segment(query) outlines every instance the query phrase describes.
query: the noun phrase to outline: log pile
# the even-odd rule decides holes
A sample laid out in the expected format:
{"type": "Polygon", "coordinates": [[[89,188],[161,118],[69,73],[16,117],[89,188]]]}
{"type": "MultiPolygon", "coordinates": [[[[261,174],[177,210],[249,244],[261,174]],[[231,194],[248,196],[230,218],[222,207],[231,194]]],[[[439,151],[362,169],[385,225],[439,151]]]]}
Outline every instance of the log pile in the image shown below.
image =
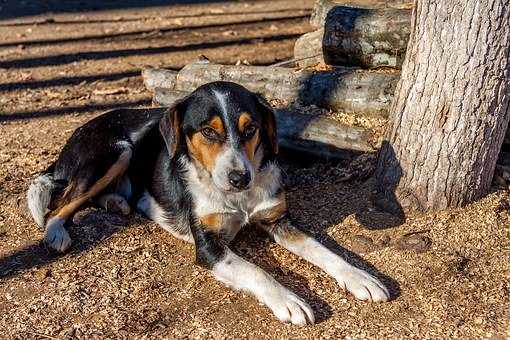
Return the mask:
{"type": "MultiPolygon", "coordinates": [[[[322,62],[328,65],[317,68],[309,67],[296,69],[272,66],[268,67],[243,65],[234,66],[214,64],[205,59],[187,65],[179,71],[149,68],[143,69],[143,77],[146,87],[154,92],[154,104],[168,107],[203,84],[219,80],[236,82],[280,104],[276,111],[279,125],[280,143],[287,147],[329,157],[345,157],[345,149],[361,152],[372,152],[381,144],[371,129],[346,125],[322,115],[305,115],[292,108],[298,105],[316,107],[353,114],[359,117],[387,118],[394,91],[400,75],[398,68],[402,64],[409,34],[411,9],[408,0],[359,0],[345,1],[317,0],[310,22],[316,29],[297,40],[294,53],[298,66],[308,66],[322,62]],[[368,69],[382,65],[393,66],[393,71],[368,69]]],[[[504,143],[510,143],[510,131],[504,143]]]]}
{"type": "Polygon", "coordinates": [[[409,35],[409,9],[397,7],[388,9],[388,0],[362,0],[344,1],[341,5],[351,5],[346,7],[328,0],[319,0],[310,21],[318,30],[304,35],[296,42],[295,54],[298,64],[324,61],[335,66],[318,69],[295,69],[275,66],[221,65],[210,62],[205,58],[187,65],[179,71],[147,68],[142,72],[145,86],[154,92],[153,103],[159,106],[170,106],[203,84],[216,81],[231,81],[242,85],[254,92],[258,92],[277,105],[276,112],[280,145],[286,147],[327,157],[345,157],[345,149],[360,152],[374,152],[379,145],[378,134],[367,128],[343,124],[324,115],[305,114],[296,107],[317,107],[364,117],[386,118],[399,77],[399,71],[366,70],[375,65],[400,65],[409,35]]]}

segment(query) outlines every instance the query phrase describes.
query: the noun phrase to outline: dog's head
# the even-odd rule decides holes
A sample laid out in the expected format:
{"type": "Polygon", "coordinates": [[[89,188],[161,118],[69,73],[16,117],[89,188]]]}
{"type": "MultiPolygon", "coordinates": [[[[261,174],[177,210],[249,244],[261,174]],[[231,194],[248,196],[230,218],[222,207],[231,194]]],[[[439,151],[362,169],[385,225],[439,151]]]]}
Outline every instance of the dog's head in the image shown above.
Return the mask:
{"type": "Polygon", "coordinates": [[[171,157],[181,154],[187,155],[195,165],[210,175],[215,186],[222,191],[231,192],[238,192],[248,189],[257,173],[266,162],[274,159],[278,151],[275,117],[270,105],[260,96],[251,92],[238,84],[227,82],[215,82],[201,86],[183,100],[170,109],[160,122],[160,131],[167,145],[168,150],[171,157]]]}

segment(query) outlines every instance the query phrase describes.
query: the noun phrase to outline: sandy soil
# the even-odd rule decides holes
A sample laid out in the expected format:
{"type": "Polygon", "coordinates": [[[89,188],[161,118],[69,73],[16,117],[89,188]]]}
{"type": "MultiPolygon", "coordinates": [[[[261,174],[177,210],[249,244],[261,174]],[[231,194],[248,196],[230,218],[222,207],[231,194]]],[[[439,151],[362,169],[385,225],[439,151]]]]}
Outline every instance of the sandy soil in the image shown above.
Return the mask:
{"type": "Polygon", "coordinates": [[[193,249],[137,215],[125,219],[90,207],[76,215],[70,231],[74,241],[71,251],[61,257],[50,252],[40,243],[42,232],[24,212],[24,196],[29,178],[53,161],[65,141],[75,128],[109,107],[149,105],[150,95],[143,87],[138,71],[145,65],[179,68],[202,53],[214,61],[232,63],[242,59],[254,64],[270,64],[291,57],[295,37],[311,29],[306,20],[313,1],[286,1],[210,3],[119,9],[97,12],[57,13],[0,20],[0,338],[12,339],[121,338],[484,338],[501,339],[510,337],[510,192],[496,189],[488,197],[466,208],[409,217],[402,225],[391,216],[377,211],[369,201],[374,186],[369,176],[373,155],[336,163],[287,155],[282,162],[288,176],[290,211],[299,224],[345,257],[381,277],[390,287],[393,297],[390,303],[374,304],[355,301],[326,274],[271,243],[262,233],[247,228],[234,243],[235,250],[272,273],[275,277],[307,300],[313,307],[318,323],[304,328],[278,323],[269,310],[247,295],[227,289],[193,263],[193,249]]]}

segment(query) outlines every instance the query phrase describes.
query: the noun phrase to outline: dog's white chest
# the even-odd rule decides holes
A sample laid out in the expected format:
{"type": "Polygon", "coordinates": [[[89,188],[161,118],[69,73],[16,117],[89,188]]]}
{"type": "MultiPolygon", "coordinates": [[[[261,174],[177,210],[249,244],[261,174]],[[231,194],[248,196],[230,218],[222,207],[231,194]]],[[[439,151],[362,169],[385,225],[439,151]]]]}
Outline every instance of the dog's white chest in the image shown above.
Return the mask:
{"type": "Polygon", "coordinates": [[[210,182],[202,180],[192,180],[197,177],[190,177],[189,186],[189,191],[193,197],[194,205],[194,212],[197,217],[220,214],[222,218],[221,234],[228,240],[232,239],[242,227],[252,222],[251,217],[260,210],[268,209],[277,205],[280,201],[275,195],[281,185],[280,169],[275,165],[269,165],[265,171],[259,174],[254,180],[251,188],[242,192],[230,193],[224,192],[218,189],[210,182]]]}

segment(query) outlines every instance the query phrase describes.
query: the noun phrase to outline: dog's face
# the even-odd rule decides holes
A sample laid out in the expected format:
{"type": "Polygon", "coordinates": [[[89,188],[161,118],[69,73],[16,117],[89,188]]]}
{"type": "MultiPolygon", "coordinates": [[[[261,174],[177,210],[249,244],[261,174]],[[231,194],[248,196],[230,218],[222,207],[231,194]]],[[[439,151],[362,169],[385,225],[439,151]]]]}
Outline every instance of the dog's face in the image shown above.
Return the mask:
{"type": "Polygon", "coordinates": [[[219,189],[226,192],[237,192],[249,189],[253,180],[261,166],[264,159],[273,159],[277,152],[277,142],[275,121],[273,113],[269,106],[263,99],[239,85],[227,82],[214,82],[200,87],[175,107],[169,110],[169,114],[161,122],[160,129],[172,156],[180,152],[185,152],[194,163],[209,174],[215,186],[219,189]]]}

